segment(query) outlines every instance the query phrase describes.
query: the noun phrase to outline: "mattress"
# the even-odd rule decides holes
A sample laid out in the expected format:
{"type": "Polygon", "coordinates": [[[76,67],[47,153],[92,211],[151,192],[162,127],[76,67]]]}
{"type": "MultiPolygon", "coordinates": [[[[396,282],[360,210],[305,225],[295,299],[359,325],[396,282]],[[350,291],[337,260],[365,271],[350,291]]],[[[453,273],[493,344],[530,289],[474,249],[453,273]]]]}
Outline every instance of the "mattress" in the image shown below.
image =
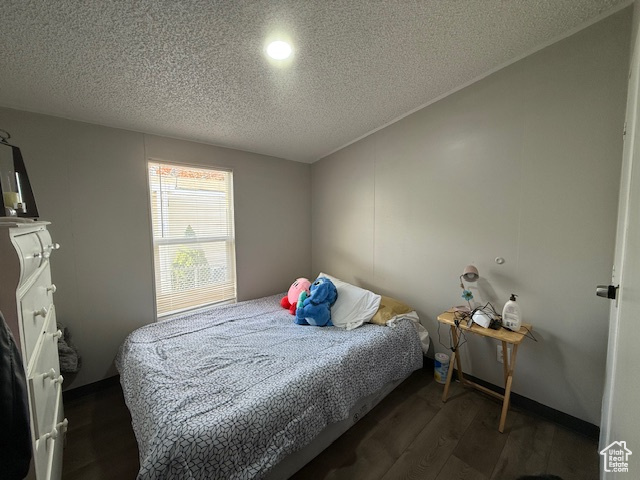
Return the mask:
{"type": "Polygon", "coordinates": [[[397,322],[394,328],[366,324],[358,329],[347,331],[333,327],[296,326],[288,311],[280,308],[279,295],[205,310],[146,326],[129,335],[119,351],[116,362],[139,448],[140,460],[139,479],[230,479],[263,478],[286,457],[304,448],[329,426],[347,420],[361,399],[373,395],[390,383],[404,378],[422,366],[422,352],[419,337],[410,320],[397,322]]]}

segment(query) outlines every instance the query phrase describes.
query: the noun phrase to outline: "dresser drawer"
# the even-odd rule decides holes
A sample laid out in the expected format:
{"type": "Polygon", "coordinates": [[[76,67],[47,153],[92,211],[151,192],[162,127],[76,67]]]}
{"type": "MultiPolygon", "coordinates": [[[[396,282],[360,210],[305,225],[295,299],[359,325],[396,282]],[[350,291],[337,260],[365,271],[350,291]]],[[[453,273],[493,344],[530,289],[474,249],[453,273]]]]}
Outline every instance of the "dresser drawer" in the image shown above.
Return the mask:
{"type": "Polygon", "coordinates": [[[48,230],[41,230],[36,233],[41,243],[43,251],[46,252],[51,252],[53,247],[51,236],[48,230]]]}
{"type": "Polygon", "coordinates": [[[41,264],[43,259],[43,249],[42,244],[37,234],[34,232],[28,234],[20,235],[14,237],[14,241],[17,245],[20,256],[20,261],[22,265],[22,270],[20,280],[20,284],[23,284],[26,280],[32,276],[41,264]]]}
{"type": "Polygon", "coordinates": [[[68,425],[68,420],[64,417],[64,413],[61,390],[60,389],[59,398],[59,406],[57,409],[57,420],[56,427],[59,436],[56,440],[52,456],[51,462],[48,467],[47,475],[46,479],[51,480],[60,480],[62,475],[63,452],[64,442],[68,425]]]}
{"type": "Polygon", "coordinates": [[[60,480],[61,476],[64,439],[66,432],[68,422],[63,417],[62,398],[60,392],[57,399],[55,420],[49,427],[47,431],[36,440],[33,458],[35,466],[36,473],[38,480],[60,480]]]}
{"type": "Polygon", "coordinates": [[[53,304],[53,292],[55,289],[51,282],[51,277],[49,268],[45,268],[31,287],[23,296],[20,302],[23,326],[24,344],[25,357],[24,358],[25,364],[29,365],[30,359],[37,342],[43,331],[45,322],[48,318],[53,304]]]}
{"type": "Polygon", "coordinates": [[[59,335],[55,328],[55,312],[52,308],[45,332],[43,334],[43,341],[35,359],[35,363],[29,375],[28,380],[31,395],[30,400],[35,438],[39,438],[50,431],[56,417],[58,398],[61,392],[63,377],[60,375],[57,344],[59,335]]]}

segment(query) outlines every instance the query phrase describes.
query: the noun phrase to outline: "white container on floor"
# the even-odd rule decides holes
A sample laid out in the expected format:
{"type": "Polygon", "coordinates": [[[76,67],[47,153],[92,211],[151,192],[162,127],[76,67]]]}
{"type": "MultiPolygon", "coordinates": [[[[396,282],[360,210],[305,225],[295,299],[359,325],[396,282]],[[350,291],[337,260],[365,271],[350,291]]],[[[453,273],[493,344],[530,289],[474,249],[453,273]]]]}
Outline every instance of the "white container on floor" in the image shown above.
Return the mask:
{"type": "Polygon", "coordinates": [[[435,381],[442,384],[446,383],[449,367],[450,362],[450,358],[447,354],[441,353],[435,353],[434,370],[434,377],[435,381]]]}

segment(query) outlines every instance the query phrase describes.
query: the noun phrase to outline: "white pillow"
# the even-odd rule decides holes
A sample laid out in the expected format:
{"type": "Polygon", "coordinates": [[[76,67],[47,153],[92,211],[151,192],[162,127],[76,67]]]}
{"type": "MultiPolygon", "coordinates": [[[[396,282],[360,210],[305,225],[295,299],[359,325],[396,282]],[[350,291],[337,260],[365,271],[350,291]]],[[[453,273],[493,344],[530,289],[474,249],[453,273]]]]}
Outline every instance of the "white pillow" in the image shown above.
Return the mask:
{"type": "Polygon", "coordinates": [[[331,320],[334,325],[349,330],[354,329],[360,326],[364,323],[370,321],[379,308],[381,296],[372,292],[350,284],[327,274],[321,273],[317,277],[325,277],[332,281],[336,287],[338,294],[337,300],[331,308],[331,320]]]}

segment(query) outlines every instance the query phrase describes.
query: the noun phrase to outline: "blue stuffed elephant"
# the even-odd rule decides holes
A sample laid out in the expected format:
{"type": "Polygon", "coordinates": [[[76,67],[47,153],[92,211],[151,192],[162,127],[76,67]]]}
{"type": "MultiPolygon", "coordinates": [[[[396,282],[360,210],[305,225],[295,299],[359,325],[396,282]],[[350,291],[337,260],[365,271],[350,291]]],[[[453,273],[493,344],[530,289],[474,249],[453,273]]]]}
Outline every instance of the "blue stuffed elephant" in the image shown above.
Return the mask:
{"type": "Polygon", "coordinates": [[[337,298],[337,290],[332,281],[325,277],[319,277],[309,288],[310,294],[301,302],[299,301],[297,306],[295,323],[299,325],[328,326],[333,326],[330,307],[334,304],[337,298]]]}

